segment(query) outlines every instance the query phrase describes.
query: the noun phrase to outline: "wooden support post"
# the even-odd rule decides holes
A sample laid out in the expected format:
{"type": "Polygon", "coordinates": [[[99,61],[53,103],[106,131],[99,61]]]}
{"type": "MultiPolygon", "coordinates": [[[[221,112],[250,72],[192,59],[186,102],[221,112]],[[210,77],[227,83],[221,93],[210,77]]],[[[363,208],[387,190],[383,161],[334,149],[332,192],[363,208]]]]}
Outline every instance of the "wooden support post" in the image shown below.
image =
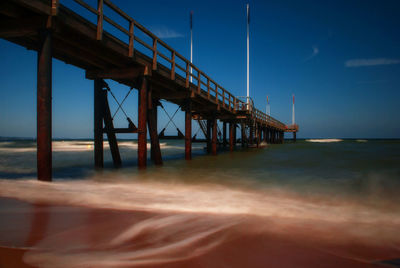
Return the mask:
{"type": "Polygon", "coordinates": [[[97,11],[98,12],[97,17],[97,36],[96,34],[97,40],[102,40],[103,32],[103,0],[98,0],[97,11]]]}
{"type": "MultiPolygon", "coordinates": [[[[234,124],[235,123],[231,122],[229,124],[229,144],[230,152],[233,152],[234,148],[234,124]]],[[[242,139],[243,141],[243,138],[242,139]]]]}
{"type": "Polygon", "coordinates": [[[293,142],[296,142],[296,132],[293,132],[293,142]]]}
{"type": "Polygon", "coordinates": [[[224,120],[223,125],[223,146],[224,148],[227,144],[227,139],[226,134],[227,130],[226,129],[226,124],[227,124],[224,120]]]}
{"type": "Polygon", "coordinates": [[[268,130],[265,126],[263,129],[263,140],[266,144],[267,143],[268,135],[268,130]]]}
{"type": "Polygon", "coordinates": [[[214,119],[212,121],[212,155],[217,155],[217,120],[214,116],[214,119]]]}
{"type": "Polygon", "coordinates": [[[250,128],[249,143],[252,144],[254,143],[254,128],[253,123],[251,123],[250,128]]]}
{"type": "Polygon", "coordinates": [[[148,96],[149,105],[148,106],[148,115],[147,120],[149,132],[151,143],[151,158],[155,165],[161,165],[163,164],[161,151],[157,128],[157,100],[153,99],[151,95],[151,91],[149,91],[148,96]]]}
{"type": "Polygon", "coordinates": [[[104,164],[103,143],[103,129],[104,105],[102,89],[102,79],[95,79],[94,82],[94,155],[95,169],[99,169],[103,168],[104,164]]]}
{"type": "Polygon", "coordinates": [[[146,126],[147,118],[147,106],[148,84],[148,80],[147,76],[141,76],[141,84],[139,92],[138,123],[138,169],[142,169],[146,168],[147,164],[147,130],[146,126]]]}
{"type": "Polygon", "coordinates": [[[207,138],[206,136],[207,144],[207,153],[211,153],[211,127],[212,121],[209,119],[207,119],[207,138]]]}
{"type": "Polygon", "coordinates": [[[261,140],[261,130],[259,125],[256,126],[257,132],[257,138],[256,136],[257,147],[259,147],[261,140]]]}
{"type": "Polygon", "coordinates": [[[233,123],[233,145],[235,148],[237,140],[236,129],[236,123],[233,123]]]}
{"type": "Polygon", "coordinates": [[[187,160],[191,160],[192,158],[192,119],[191,100],[189,99],[186,104],[185,111],[185,159],[187,160]]]}
{"type": "Polygon", "coordinates": [[[244,147],[245,147],[246,138],[246,134],[245,129],[246,126],[243,122],[241,125],[241,146],[244,147]]]}
{"type": "Polygon", "coordinates": [[[114,131],[112,131],[114,128],[112,117],[109,106],[107,96],[107,91],[103,90],[104,114],[104,122],[108,140],[110,149],[112,155],[114,167],[119,168],[122,164],[118,146],[116,135],[114,131]]]}
{"type": "Polygon", "coordinates": [[[38,52],[37,77],[37,170],[38,180],[45,181],[52,181],[52,102],[52,34],[50,30],[45,30],[39,33],[40,36],[41,46],[38,52]]]}
{"type": "Polygon", "coordinates": [[[271,135],[271,142],[272,144],[275,143],[275,133],[273,129],[272,128],[270,133],[271,135]]]}

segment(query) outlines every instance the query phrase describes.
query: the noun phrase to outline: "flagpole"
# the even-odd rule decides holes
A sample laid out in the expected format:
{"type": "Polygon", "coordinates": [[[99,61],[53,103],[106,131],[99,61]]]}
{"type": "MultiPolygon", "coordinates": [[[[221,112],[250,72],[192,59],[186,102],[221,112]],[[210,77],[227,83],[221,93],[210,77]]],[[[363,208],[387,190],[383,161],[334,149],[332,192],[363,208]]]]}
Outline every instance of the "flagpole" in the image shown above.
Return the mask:
{"type": "MultiPolygon", "coordinates": [[[[193,60],[193,40],[192,25],[192,21],[193,11],[191,11],[190,14],[190,61],[192,64],[193,60]]],[[[190,68],[190,72],[192,75],[192,65],[190,68]]],[[[192,78],[194,77],[190,76],[190,82],[192,82],[192,78]]]]}
{"type": "Polygon", "coordinates": [[[247,102],[249,105],[249,96],[250,98],[249,91],[249,4],[247,4],[247,102]]]}

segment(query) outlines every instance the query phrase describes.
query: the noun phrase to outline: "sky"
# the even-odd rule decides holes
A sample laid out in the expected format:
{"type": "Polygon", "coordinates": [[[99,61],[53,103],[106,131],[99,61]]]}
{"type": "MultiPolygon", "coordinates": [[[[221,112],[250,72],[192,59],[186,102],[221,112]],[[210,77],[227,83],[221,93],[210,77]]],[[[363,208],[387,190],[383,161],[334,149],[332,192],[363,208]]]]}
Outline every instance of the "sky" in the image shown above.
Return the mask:
{"type": "MultiPolygon", "coordinates": [[[[270,100],[271,116],[287,124],[291,123],[291,96],[295,93],[296,105],[296,122],[300,127],[298,138],[400,138],[400,119],[398,115],[400,92],[400,1],[352,1],[250,0],[250,94],[257,108],[265,111],[267,94],[270,100]]],[[[134,1],[112,0],[115,4],[144,26],[149,29],[182,55],[190,58],[189,12],[193,10],[193,63],[235,96],[246,96],[246,1],[235,0],[227,1],[193,1],[175,0],[134,1]]],[[[2,83],[0,90],[0,137],[36,137],[36,75],[37,53],[0,39],[0,76],[2,83]]],[[[93,138],[93,81],[85,79],[84,70],[53,59],[53,138],[93,138]]],[[[133,90],[123,106],[133,121],[137,122],[137,91],[133,90]]],[[[130,89],[127,87],[108,81],[115,95],[121,100],[130,89]]],[[[116,114],[115,126],[126,127],[127,123],[122,114],[116,114]]],[[[175,122],[180,129],[184,129],[184,114],[179,110],[175,122]]],[[[166,115],[159,110],[159,131],[168,122],[166,115]]],[[[170,104],[164,104],[168,113],[173,114],[178,106],[170,104]]],[[[64,4],[75,9],[76,5],[70,0],[60,0],[64,4]]],[[[170,126],[166,132],[172,134],[175,130],[170,126]]],[[[109,24],[104,29],[115,32],[109,24]]],[[[110,99],[112,110],[117,106],[110,99]]],[[[198,126],[194,124],[193,131],[198,132],[198,126]]],[[[97,1],[85,0],[90,4],[97,1]]],[[[130,138],[134,135],[120,137],[130,138]]]]}

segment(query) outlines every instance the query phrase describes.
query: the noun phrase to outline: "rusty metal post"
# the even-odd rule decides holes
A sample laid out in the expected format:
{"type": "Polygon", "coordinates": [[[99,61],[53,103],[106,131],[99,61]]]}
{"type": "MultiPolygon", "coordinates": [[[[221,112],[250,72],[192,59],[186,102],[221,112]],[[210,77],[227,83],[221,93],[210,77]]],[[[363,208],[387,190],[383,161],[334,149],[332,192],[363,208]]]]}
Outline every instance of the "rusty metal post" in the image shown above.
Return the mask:
{"type": "Polygon", "coordinates": [[[211,153],[211,125],[212,123],[210,119],[207,119],[207,138],[206,136],[207,144],[207,153],[211,153]]]}
{"type": "Polygon", "coordinates": [[[191,100],[189,99],[186,104],[185,111],[185,159],[187,160],[191,160],[192,158],[192,119],[191,100]]]}
{"type": "Polygon", "coordinates": [[[102,88],[102,79],[95,79],[94,82],[94,155],[95,169],[99,169],[103,168],[104,164],[103,147],[103,116],[104,106],[102,88]]]}
{"type": "Polygon", "coordinates": [[[146,168],[147,162],[147,129],[146,125],[147,121],[147,106],[148,84],[148,80],[147,76],[141,76],[141,84],[139,92],[139,97],[138,120],[138,169],[142,169],[146,168]]]}
{"type": "Polygon", "coordinates": [[[293,132],[293,142],[296,142],[296,132],[293,132]]]}
{"type": "Polygon", "coordinates": [[[217,155],[217,120],[214,116],[214,119],[212,121],[212,155],[217,155]]]}
{"type": "Polygon", "coordinates": [[[225,120],[223,123],[223,147],[226,147],[227,144],[226,133],[227,135],[226,131],[227,133],[226,128],[226,124],[227,124],[225,120]]]}
{"type": "Polygon", "coordinates": [[[44,30],[39,33],[41,44],[41,46],[38,52],[37,73],[37,170],[38,180],[45,181],[52,181],[52,34],[50,30],[44,30]]]}

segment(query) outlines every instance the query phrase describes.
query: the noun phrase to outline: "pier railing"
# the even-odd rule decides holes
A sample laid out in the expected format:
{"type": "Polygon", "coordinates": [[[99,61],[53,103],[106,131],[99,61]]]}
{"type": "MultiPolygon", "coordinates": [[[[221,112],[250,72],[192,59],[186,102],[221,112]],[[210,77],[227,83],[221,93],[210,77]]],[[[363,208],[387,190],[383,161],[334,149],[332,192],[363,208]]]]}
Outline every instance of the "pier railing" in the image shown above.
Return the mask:
{"type": "MultiPolygon", "coordinates": [[[[135,50],[139,52],[138,47],[141,46],[140,52],[149,56],[152,60],[152,69],[157,70],[159,64],[167,68],[170,73],[170,79],[174,81],[178,75],[184,79],[186,88],[195,88],[198,94],[205,96],[222,107],[232,112],[243,111],[250,113],[258,120],[269,123],[280,128],[285,128],[284,124],[249,105],[241,100],[237,98],[198,68],[187,59],[127,14],[109,0],[97,0],[97,7],[94,7],[83,0],[72,0],[78,5],[97,17],[95,24],[97,31],[96,39],[101,41],[103,37],[104,23],[107,23],[113,27],[128,38],[128,43],[125,42],[115,34],[108,32],[107,33],[127,44],[126,57],[135,57],[135,50]],[[116,13],[119,17],[118,21],[125,21],[125,26],[111,18],[113,14],[104,12],[106,7],[116,13]]],[[[58,7],[63,3],[67,3],[67,0],[52,0],[52,15],[56,15],[58,7]]]]}

